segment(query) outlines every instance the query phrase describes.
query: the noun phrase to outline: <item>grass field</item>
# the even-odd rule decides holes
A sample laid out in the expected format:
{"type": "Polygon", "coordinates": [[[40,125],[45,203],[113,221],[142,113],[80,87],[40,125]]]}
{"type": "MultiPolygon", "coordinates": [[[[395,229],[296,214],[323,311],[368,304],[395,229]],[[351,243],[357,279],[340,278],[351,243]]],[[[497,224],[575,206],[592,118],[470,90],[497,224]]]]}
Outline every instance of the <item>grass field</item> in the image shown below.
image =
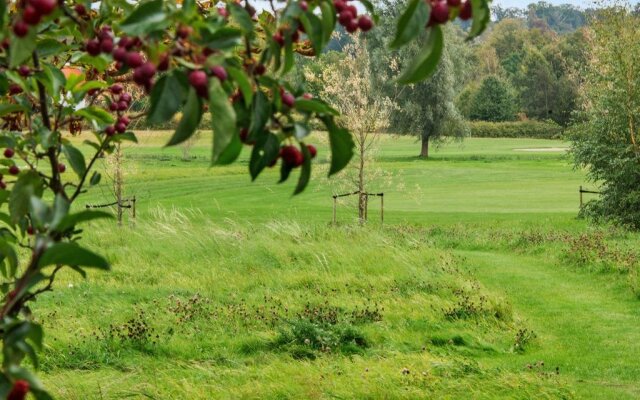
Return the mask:
{"type": "MultiPolygon", "coordinates": [[[[471,139],[443,146],[428,160],[417,159],[418,144],[411,138],[383,138],[376,166],[394,175],[371,183],[371,191],[385,191],[385,225],[377,222],[377,202],[372,200],[369,225],[357,227],[356,212],[347,202],[338,208],[339,226],[331,226],[333,184],[320,177],[327,162],[321,136],[316,178],[305,193],[292,199],[294,181],[277,186],[277,171],[268,171],[254,183],[249,183],[246,153],[235,166],[209,168],[209,138],[205,133],[184,162],[180,148],[162,149],[168,134],[140,132],[140,144],[126,148],[126,193],[138,197],[138,218],[119,229],[110,221],[87,227],[85,242],[106,254],[115,266],[111,273],[93,273],[85,280],[69,272],[62,275],[56,290],[42,297],[33,309],[48,333],[41,369],[45,382],[59,399],[238,399],[383,399],[602,398],[631,399],[640,398],[640,301],[637,296],[638,235],[607,227],[595,227],[577,218],[579,185],[584,184],[583,171],[574,171],[563,152],[529,152],[521,149],[565,147],[559,140],[471,139]]],[[[111,201],[107,180],[87,194],[86,203],[111,201]]]]}

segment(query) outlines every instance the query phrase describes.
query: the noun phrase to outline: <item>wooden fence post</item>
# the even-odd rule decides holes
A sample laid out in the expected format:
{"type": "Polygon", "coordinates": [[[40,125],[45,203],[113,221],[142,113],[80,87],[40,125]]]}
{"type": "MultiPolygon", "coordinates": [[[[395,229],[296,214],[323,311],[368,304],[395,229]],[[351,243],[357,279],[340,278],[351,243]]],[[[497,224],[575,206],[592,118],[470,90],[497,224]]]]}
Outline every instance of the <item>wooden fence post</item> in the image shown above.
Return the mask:
{"type": "Polygon", "coordinates": [[[368,204],[369,194],[367,193],[365,193],[364,202],[364,218],[365,222],[368,221],[368,204]]]}
{"type": "Polygon", "coordinates": [[[579,189],[580,199],[580,210],[583,206],[583,189],[581,185],[580,185],[579,189]]]}
{"type": "Polygon", "coordinates": [[[333,223],[334,225],[337,224],[336,215],[337,200],[337,196],[335,194],[333,197],[333,223]]]}

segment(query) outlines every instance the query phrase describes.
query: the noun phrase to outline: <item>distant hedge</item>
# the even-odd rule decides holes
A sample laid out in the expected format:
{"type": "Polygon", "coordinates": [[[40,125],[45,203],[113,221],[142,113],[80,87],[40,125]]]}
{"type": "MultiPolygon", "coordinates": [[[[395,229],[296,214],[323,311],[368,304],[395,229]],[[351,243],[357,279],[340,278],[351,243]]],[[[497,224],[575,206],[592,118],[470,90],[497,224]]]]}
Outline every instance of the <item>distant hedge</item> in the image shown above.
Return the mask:
{"type": "Polygon", "coordinates": [[[527,138],[556,139],[562,137],[564,129],[559,125],[553,122],[531,121],[501,122],[469,121],[469,125],[472,137],[505,138],[527,138]]]}

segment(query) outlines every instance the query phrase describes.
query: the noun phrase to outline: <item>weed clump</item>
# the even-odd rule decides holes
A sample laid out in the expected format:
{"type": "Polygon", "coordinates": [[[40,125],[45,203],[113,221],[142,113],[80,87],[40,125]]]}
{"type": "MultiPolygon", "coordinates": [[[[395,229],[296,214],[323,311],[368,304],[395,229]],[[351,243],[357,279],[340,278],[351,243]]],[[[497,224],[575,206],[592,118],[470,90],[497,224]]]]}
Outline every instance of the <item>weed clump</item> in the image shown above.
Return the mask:
{"type": "Polygon", "coordinates": [[[361,354],[363,350],[369,347],[369,342],[363,333],[357,328],[351,324],[345,323],[328,324],[324,323],[315,323],[308,320],[301,319],[290,322],[286,327],[281,328],[278,336],[273,343],[274,348],[287,351],[295,358],[300,358],[315,359],[319,353],[337,353],[346,355],[357,354],[361,354]]]}

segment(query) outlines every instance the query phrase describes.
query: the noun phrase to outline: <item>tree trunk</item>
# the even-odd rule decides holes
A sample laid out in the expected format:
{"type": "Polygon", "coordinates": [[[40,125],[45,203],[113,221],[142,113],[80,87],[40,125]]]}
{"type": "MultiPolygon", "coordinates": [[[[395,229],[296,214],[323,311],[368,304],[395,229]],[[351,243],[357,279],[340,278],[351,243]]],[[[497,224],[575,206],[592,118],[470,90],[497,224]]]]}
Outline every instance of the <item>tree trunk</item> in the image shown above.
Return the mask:
{"type": "Polygon", "coordinates": [[[362,144],[359,149],[360,157],[358,168],[358,192],[359,190],[358,208],[359,220],[360,224],[364,224],[365,220],[366,198],[365,179],[364,175],[365,161],[365,149],[362,144]]]}
{"type": "Polygon", "coordinates": [[[123,181],[121,165],[122,161],[122,156],[120,144],[119,142],[116,146],[115,159],[115,170],[114,189],[116,197],[117,215],[117,219],[118,225],[122,226],[123,218],[122,200],[123,192],[123,181]]]}
{"type": "Polygon", "coordinates": [[[429,137],[427,136],[422,136],[422,143],[420,157],[424,158],[428,158],[429,156],[429,137]]]}

